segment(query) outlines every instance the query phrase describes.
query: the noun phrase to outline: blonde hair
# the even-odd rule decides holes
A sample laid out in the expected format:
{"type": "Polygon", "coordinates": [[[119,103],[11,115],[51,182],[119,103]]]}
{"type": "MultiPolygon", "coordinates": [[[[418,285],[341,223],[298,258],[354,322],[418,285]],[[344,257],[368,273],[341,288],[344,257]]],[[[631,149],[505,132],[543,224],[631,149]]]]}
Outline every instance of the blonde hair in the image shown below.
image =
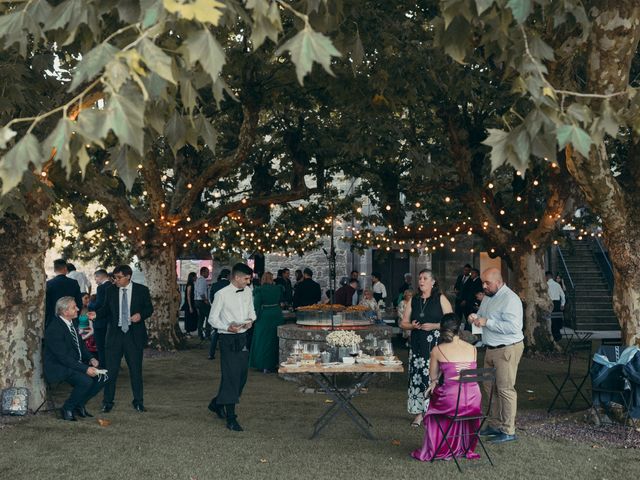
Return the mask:
{"type": "Polygon", "coordinates": [[[272,273],[267,271],[268,272],[263,273],[262,277],[261,278],[261,285],[269,284],[273,284],[273,275],[272,273]]]}

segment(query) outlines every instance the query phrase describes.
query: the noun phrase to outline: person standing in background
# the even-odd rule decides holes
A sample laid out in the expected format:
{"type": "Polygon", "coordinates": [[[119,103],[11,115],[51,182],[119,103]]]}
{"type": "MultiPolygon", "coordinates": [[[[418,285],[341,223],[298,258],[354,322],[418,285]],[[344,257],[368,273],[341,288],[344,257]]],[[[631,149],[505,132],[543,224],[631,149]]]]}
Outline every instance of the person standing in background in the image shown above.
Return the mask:
{"type": "MultiPolygon", "coordinates": [[[[216,282],[210,286],[209,295],[210,304],[212,305],[215,298],[216,293],[222,289],[230,284],[229,276],[231,272],[227,267],[221,270],[216,282]]],[[[208,358],[211,360],[215,359],[215,353],[219,336],[217,330],[212,327],[211,330],[212,330],[211,339],[208,358]]]]}
{"type": "Polygon", "coordinates": [[[273,277],[270,272],[266,272],[262,275],[260,287],[254,288],[253,299],[257,319],[255,323],[250,356],[250,367],[255,368],[265,373],[275,372],[277,370],[279,353],[279,342],[277,328],[284,323],[282,312],[280,305],[282,298],[282,288],[273,282],[273,277]]]}
{"type": "Polygon", "coordinates": [[[74,264],[67,262],[67,271],[68,269],[67,277],[73,279],[77,281],[81,292],[86,293],[84,292],[91,294],[91,284],[87,277],[84,273],[77,270],[74,264]]]}
{"type": "Polygon", "coordinates": [[[209,338],[210,334],[210,327],[207,322],[210,309],[209,296],[209,289],[207,281],[210,273],[208,267],[202,267],[200,270],[200,275],[196,280],[194,289],[195,307],[197,309],[198,323],[198,334],[201,339],[209,338]]]}
{"type": "Polygon", "coordinates": [[[375,300],[380,303],[381,300],[386,303],[387,291],[385,286],[381,280],[381,276],[379,272],[372,272],[371,276],[372,282],[372,287],[373,295],[375,300]]]}

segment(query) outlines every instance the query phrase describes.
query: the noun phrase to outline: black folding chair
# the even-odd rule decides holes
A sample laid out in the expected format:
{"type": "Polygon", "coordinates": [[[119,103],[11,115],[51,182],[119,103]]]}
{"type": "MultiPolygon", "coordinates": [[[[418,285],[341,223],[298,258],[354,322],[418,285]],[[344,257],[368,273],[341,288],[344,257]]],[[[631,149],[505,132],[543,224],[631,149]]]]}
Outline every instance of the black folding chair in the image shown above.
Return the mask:
{"type": "Polygon", "coordinates": [[[554,407],[558,399],[562,399],[568,410],[572,409],[574,403],[580,395],[585,402],[587,407],[591,405],[591,401],[583,392],[583,388],[590,376],[590,372],[592,356],[592,344],[590,340],[586,342],[573,342],[567,352],[567,369],[565,373],[551,374],[547,374],[547,377],[557,392],[547,410],[549,414],[554,407]],[[584,372],[575,372],[575,365],[581,360],[579,356],[584,356],[584,360],[586,364],[584,372]],[[565,394],[572,394],[570,400],[566,399],[565,394]]]}
{"type": "Polygon", "coordinates": [[[62,385],[66,382],[57,382],[51,383],[46,381],[46,388],[44,400],[42,402],[34,412],[33,411],[34,415],[40,412],[46,413],[49,412],[54,411],[56,412],[62,408],[62,405],[57,405],[55,399],[55,394],[61,385],[62,385]],[[48,403],[48,408],[43,409],[44,405],[48,403]]]}
{"type": "Polygon", "coordinates": [[[476,369],[462,370],[458,379],[459,385],[455,411],[453,415],[448,415],[434,416],[437,425],[442,435],[442,439],[437,447],[434,451],[434,455],[430,461],[433,462],[437,453],[442,447],[446,443],[449,452],[453,458],[458,469],[462,474],[462,469],[449,440],[450,438],[465,437],[469,440],[465,445],[465,450],[461,456],[466,456],[470,449],[474,438],[476,438],[491,466],[494,466],[493,462],[486,449],[479,433],[489,415],[496,382],[496,368],[481,368],[476,369]],[[489,383],[489,397],[486,410],[484,414],[469,416],[460,415],[459,412],[461,396],[464,384],[474,383],[479,384],[489,383]],[[479,420],[478,427],[472,432],[450,435],[453,425],[460,422],[472,421],[479,420]],[[448,421],[448,425],[444,428],[439,420],[445,417],[448,421]]]}

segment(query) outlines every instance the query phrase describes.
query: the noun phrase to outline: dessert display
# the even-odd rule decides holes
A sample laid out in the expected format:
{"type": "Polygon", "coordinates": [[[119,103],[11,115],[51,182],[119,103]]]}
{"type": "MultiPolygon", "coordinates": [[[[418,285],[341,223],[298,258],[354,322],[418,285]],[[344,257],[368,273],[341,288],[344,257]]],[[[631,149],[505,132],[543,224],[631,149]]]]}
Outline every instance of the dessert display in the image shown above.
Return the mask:
{"type": "Polygon", "coordinates": [[[365,312],[369,310],[366,306],[357,305],[348,307],[336,304],[317,304],[297,308],[296,314],[297,324],[308,326],[343,326],[345,327],[363,325],[368,325],[372,323],[371,319],[365,316],[365,312]]]}

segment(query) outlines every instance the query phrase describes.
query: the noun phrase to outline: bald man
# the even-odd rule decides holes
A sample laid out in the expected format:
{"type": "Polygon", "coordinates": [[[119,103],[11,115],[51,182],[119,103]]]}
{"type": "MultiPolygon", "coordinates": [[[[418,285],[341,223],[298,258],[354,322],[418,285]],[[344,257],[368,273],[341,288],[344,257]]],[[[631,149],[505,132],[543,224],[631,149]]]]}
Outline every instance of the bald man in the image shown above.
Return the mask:
{"type": "Polygon", "coordinates": [[[516,440],[515,429],[515,422],[517,407],[517,394],[515,387],[518,366],[524,349],[523,340],[523,309],[521,300],[504,282],[500,271],[496,268],[489,268],[483,272],[481,278],[485,296],[477,314],[471,314],[468,319],[477,326],[483,328],[482,339],[487,348],[483,367],[496,369],[496,391],[493,398],[488,426],[480,434],[493,437],[491,443],[503,443],[516,440]]]}

